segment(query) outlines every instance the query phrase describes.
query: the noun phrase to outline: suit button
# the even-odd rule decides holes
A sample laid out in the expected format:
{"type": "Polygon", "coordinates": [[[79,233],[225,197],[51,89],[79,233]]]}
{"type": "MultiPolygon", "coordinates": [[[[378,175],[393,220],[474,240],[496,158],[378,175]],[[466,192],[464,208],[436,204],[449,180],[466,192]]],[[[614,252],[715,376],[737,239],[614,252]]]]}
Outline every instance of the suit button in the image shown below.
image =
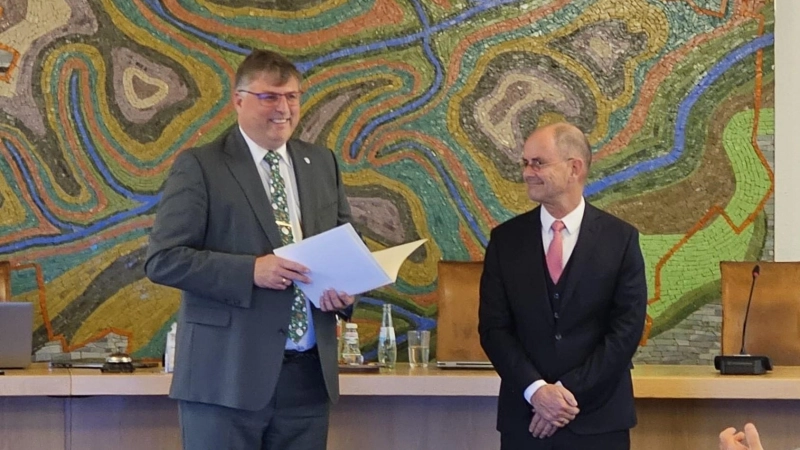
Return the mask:
{"type": "Polygon", "coordinates": [[[559,319],[560,317],[559,313],[557,312],[555,312],[553,316],[555,319],[559,319]]]}
{"type": "Polygon", "coordinates": [[[560,295],[559,293],[555,293],[554,295],[554,299],[558,300],[560,299],[560,295]]]}
{"type": "Polygon", "coordinates": [[[555,336],[555,338],[558,342],[559,339],[560,341],[562,337],[560,333],[557,333],[555,336]]]}
{"type": "Polygon", "coordinates": [[[284,336],[286,335],[286,331],[283,329],[279,329],[278,332],[280,335],[284,336]]]}

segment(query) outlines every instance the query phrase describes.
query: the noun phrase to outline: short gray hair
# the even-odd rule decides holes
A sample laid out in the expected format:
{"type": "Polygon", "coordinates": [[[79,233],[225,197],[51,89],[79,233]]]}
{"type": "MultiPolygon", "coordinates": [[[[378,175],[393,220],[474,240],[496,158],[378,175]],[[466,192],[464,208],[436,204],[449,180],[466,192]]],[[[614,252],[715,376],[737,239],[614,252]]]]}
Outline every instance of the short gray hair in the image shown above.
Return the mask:
{"type": "Polygon", "coordinates": [[[561,151],[571,156],[575,155],[585,162],[587,173],[592,162],[592,157],[591,146],[585,134],[578,128],[570,124],[563,123],[555,125],[554,133],[556,146],[561,151]]]}

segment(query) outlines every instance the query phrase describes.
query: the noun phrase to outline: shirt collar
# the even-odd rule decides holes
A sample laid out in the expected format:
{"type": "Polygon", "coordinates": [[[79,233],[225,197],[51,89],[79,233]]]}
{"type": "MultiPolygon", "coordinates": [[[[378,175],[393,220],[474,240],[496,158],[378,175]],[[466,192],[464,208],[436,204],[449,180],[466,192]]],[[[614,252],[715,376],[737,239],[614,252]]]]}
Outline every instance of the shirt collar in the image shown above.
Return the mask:
{"type": "MultiPolygon", "coordinates": [[[[560,220],[563,222],[567,231],[570,235],[578,231],[580,228],[584,215],[586,203],[582,196],[579,205],[572,211],[560,220]]],[[[553,222],[557,220],[550,214],[544,206],[542,206],[540,215],[542,227],[543,230],[549,230],[552,226],[553,222]]]]}
{"type": "MultiPolygon", "coordinates": [[[[269,150],[262,147],[249,137],[240,126],[239,129],[248,147],[254,161],[258,165],[263,161],[269,150]]],[[[289,163],[287,145],[285,143],[278,148],[274,150],[280,157],[285,162],[289,163]]]]}

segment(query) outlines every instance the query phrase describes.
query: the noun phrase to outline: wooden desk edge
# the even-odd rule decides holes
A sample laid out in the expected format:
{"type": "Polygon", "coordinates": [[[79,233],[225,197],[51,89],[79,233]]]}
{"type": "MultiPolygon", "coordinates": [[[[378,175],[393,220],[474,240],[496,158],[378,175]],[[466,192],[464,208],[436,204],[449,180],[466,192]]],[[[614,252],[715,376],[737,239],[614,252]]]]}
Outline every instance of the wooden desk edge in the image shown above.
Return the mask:
{"type": "MultiPolygon", "coordinates": [[[[655,366],[638,366],[633,372],[634,393],[637,399],[733,399],[800,400],[800,367],[776,367],[772,373],[760,376],[722,376],[708,366],[655,366]]],[[[138,371],[133,374],[102,374],[95,370],[73,369],[56,371],[33,371],[29,373],[16,373],[0,377],[0,396],[44,396],[51,395],[162,396],[168,393],[173,375],[152,369],[138,371]]],[[[345,396],[437,396],[496,397],[499,391],[500,379],[495,372],[486,370],[450,371],[435,369],[415,370],[399,364],[396,370],[377,374],[340,374],[340,395],[345,396]]]]}

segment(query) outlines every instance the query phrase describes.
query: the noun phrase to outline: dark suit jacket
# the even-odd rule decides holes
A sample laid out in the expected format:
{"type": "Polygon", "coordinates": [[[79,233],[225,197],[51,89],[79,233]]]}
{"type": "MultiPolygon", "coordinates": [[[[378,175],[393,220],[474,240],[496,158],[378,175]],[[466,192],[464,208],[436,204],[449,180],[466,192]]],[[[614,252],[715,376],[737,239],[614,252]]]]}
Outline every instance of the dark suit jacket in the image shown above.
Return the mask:
{"type": "Polygon", "coordinates": [[[587,203],[577,243],[572,255],[559,311],[553,311],[548,296],[541,233],[540,207],[507,221],[493,230],[486,252],[480,290],[479,329],[482,346],[502,379],[499,398],[497,427],[500,432],[526,430],[532,417],[531,407],[524,398],[523,391],[538,378],[553,383],[560,381],[577,399],[581,413],[567,426],[577,434],[592,434],[628,429],[636,424],[630,369],[632,358],[643,331],[647,299],[644,264],[636,229],[623,221],[592,206],[587,203]]]}
{"type": "MultiPolygon", "coordinates": [[[[148,277],[154,282],[183,290],[183,299],[179,310],[176,362],[170,396],[176,399],[208,403],[249,410],[260,410],[271,400],[281,368],[293,296],[292,288],[282,291],[258,288],[253,283],[255,259],[282,245],[274,215],[251,155],[238,126],[234,127],[215,142],[182,152],[176,159],[165,185],[150,239],[145,269],[148,277]]],[[[304,237],[309,237],[350,221],[350,212],[336,160],[331,150],[292,139],[287,145],[296,176],[304,237]]],[[[320,360],[327,389],[332,402],[338,399],[338,373],[334,315],[311,306],[320,360]]]]}

